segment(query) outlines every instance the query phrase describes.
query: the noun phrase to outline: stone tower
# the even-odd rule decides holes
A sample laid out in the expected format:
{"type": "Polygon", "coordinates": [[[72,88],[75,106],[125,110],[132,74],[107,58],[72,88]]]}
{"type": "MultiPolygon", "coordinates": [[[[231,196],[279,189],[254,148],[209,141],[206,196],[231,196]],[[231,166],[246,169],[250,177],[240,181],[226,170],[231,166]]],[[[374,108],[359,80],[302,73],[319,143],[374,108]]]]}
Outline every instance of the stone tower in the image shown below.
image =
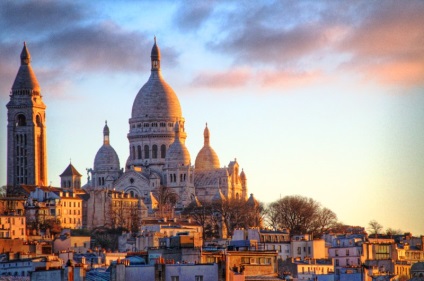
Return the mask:
{"type": "Polygon", "coordinates": [[[60,176],[61,180],[61,188],[65,190],[72,191],[75,189],[77,189],[81,188],[81,178],[82,176],[71,163],[68,166],[60,176]]]}
{"type": "Polygon", "coordinates": [[[34,72],[30,64],[30,54],[25,43],[20,56],[21,60],[21,64],[12,87],[9,102],[6,106],[8,111],[7,139],[7,186],[15,186],[20,184],[37,185],[44,185],[48,184],[47,171],[46,129],[46,118],[45,111],[46,107],[43,102],[38,82],[34,72]]]}

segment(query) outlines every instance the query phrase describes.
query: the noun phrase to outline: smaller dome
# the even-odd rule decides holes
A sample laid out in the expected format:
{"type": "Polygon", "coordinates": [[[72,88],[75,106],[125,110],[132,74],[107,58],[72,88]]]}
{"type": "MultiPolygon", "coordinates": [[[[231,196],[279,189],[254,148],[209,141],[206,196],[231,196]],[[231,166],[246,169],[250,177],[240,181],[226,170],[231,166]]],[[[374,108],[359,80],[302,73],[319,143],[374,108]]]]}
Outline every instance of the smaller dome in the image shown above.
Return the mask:
{"type": "Polygon", "coordinates": [[[177,121],[175,125],[175,139],[174,141],[170,146],[166,154],[166,162],[169,166],[169,164],[173,164],[179,166],[181,165],[186,166],[190,165],[191,161],[189,152],[184,143],[181,142],[180,137],[180,131],[179,122],[177,121]]]}
{"type": "Polygon", "coordinates": [[[251,193],[250,196],[247,201],[247,205],[251,207],[255,207],[259,206],[259,205],[258,201],[254,198],[253,193],[251,193]]]}
{"type": "Polygon", "coordinates": [[[95,157],[94,164],[94,171],[115,171],[120,169],[120,165],[119,158],[114,148],[110,145],[109,138],[109,128],[107,125],[106,121],[103,131],[104,140],[103,141],[103,145],[98,151],[95,157]]]}
{"type": "Polygon", "coordinates": [[[120,169],[119,158],[116,152],[113,147],[108,144],[107,145],[103,145],[98,151],[95,157],[94,164],[94,170],[97,171],[110,171],[115,170],[115,171],[120,169]]]}
{"type": "Polygon", "coordinates": [[[211,170],[220,168],[220,162],[218,156],[214,150],[210,145],[210,133],[206,123],[206,126],[204,132],[204,145],[197,155],[195,161],[195,169],[198,170],[211,170]]]}
{"type": "Polygon", "coordinates": [[[241,171],[240,176],[241,180],[246,180],[247,179],[245,173],[243,169],[242,168],[242,173],[241,171]]]}

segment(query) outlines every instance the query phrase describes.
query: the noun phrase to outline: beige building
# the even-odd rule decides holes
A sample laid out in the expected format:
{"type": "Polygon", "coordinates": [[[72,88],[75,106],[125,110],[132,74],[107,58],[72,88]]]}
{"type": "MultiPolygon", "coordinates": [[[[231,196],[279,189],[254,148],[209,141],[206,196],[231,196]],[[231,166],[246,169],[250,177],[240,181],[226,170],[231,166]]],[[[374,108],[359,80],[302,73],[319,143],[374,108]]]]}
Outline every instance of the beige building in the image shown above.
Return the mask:
{"type": "Polygon", "coordinates": [[[25,240],[26,240],[26,220],[25,216],[2,215],[1,215],[0,218],[0,238],[20,239],[25,240]]]}
{"type": "Polygon", "coordinates": [[[147,208],[144,204],[142,199],[133,197],[129,194],[108,189],[96,188],[87,188],[87,192],[89,196],[87,203],[87,229],[93,229],[99,227],[123,227],[129,230],[138,230],[142,219],[147,217],[147,208]]]}
{"type": "Polygon", "coordinates": [[[329,256],[325,245],[325,241],[322,239],[312,239],[311,235],[306,234],[304,235],[296,235],[291,238],[291,257],[295,258],[299,258],[303,260],[307,258],[316,259],[325,259],[329,256]]]}
{"type": "Polygon", "coordinates": [[[47,220],[58,220],[63,228],[69,228],[73,229],[82,228],[83,206],[83,201],[81,197],[86,192],[80,189],[75,189],[74,192],[65,192],[62,188],[39,186],[32,186],[22,185],[16,188],[15,187],[15,192],[19,192],[26,195],[28,199],[25,204],[25,211],[28,225],[36,228],[39,223],[43,223],[47,220]]]}

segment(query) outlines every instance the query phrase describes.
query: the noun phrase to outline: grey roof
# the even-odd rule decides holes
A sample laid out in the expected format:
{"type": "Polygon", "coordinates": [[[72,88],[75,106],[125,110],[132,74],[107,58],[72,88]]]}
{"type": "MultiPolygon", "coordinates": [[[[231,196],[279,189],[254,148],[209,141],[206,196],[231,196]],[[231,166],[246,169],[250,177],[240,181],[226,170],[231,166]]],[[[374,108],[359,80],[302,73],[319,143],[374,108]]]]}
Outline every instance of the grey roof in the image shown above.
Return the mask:
{"type": "MultiPolygon", "coordinates": [[[[144,120],[159,119],[167,119],[171,121],[174,121],[182,118],[182,113],[179,101],[174,91],[164,79],[162,76],[160,69],[154,70],[152,68],[151,74],[148,80],[140,90],[135,98],[132,109],[132,118],[144,120]]],[[[151,58],[152,60],[156,59],[160,60],[160,50],[155,41],[152,51],[151,58]]]]}
{"type": "Polygon", "coordinates": [[[108,144],[104,144],[98,151],[95,157],[94,164],[94,171],[111,170],[119,170],[120,168],[119,158],[116,152],[112,146],[108,144]]]}
{"type": "Polygon", "coordinates": [[[82,176],[71,163],[68,166],[60,176],[60,177],[67,176],[82,176]]]}
{"type": "Polygon", "coordinates": [[[226,168],[218,168],[220,169],[208,170],[204,170],[200,171],[196,170],[195,172],[194,179],[194,186],[198,187],[211,186],[218,186],[220,177],[221,178],[228,177],[228,172],[226,168]]]}
{"type": "Polygon", "coordinates": [[[32,68],[30,64],[30,55],[25,43],[23,49],[21,53],[21,65],[19,69],[12,87],[12,91],[15,90],[31,90],[35,91],[40,92],[40,87],[38,81],[32,68]]]}

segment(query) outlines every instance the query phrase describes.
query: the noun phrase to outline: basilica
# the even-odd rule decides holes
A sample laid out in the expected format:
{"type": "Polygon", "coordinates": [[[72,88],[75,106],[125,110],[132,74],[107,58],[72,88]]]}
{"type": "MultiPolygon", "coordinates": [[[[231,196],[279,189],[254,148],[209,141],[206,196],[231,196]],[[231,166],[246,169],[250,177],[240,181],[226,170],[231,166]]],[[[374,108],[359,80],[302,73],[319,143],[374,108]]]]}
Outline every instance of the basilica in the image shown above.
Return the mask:
{"type": "MultiPolygon", "coordinates": [[[[88,193],[98,191],[124,192],[133,198],[138,198],[147,205],[157,198],[160,189],[164,188],[173,192],[177,198],[175,208],[180,209],[196,201],[204,202],[211,201],[215,198],[224,199],[247,199],[247,183],[246,176],[236,160],[230,161],[227,166],[222,167],[219,158],[210,143],[211,133],[206,123],[204,131],[204,145],[197,155],[193,166],[189,150],[185,144],[186,137],[185,122],[177,95],[164,78],[161,71],[161,53],[155,38],[151,53],[151,73],[149,79],[141,88],[135,97],[129,122],[128,140],[129,144],[129,154],[123,167],[119,158],[110,141],[111,130],[106,122],[103,129],[103,143],[95,155],[93,167],[88,169],[88,181],[82,188],[88,193]]],[[[21,65],[12,88],[10,101],[7,105],[8,113],[8,131],[7,186],[26,185],[44,186],[47,182],[47,162],[45,109],[38,82],[30,64],[30,54],[25,44],[21,54],[21,65]]],[[[77,181],[62,181],[62,187],[71,188],[75,184],[76,189],[80,187],[80,175],[73,167],[65,170],[75,171],[77,181]]],[[[61,177],[72,176],[64,173],[61,177]]]]}

